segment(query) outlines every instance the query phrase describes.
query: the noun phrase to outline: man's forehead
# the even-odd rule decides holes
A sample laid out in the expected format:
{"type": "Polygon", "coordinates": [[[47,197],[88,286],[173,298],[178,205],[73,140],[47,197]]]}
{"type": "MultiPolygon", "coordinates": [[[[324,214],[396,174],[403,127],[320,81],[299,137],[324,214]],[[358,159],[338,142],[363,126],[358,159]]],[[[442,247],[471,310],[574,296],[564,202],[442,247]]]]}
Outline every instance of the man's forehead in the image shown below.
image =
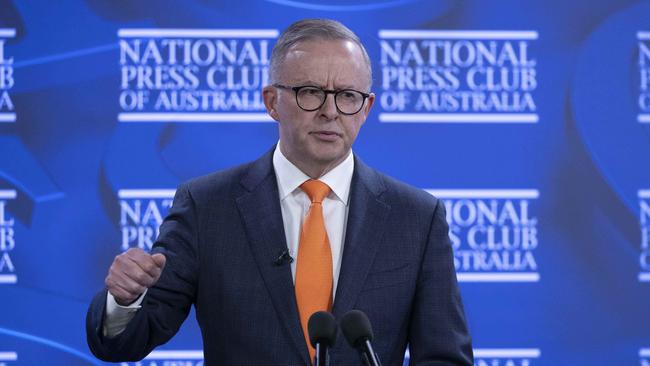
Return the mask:
{"type": "Polygon", "coordinates": [[[332,64],[341,63],[346,65],[346,67],[365,67],[365,61],[362,53],[358,45],[353,42],[346,40],[315,40],[301,42],[294,45],[289,49],[285,57],[285,63],[298,62],[300,65],[305,63],[318,64],[332,64]]]}
{"type": "Polygon", "coordinates": [[[367,65],[361,49],[358,44],[350,40],[342,39],[314,39],[299,42],[291,46],[285,56],[284,61],[278,70],[281,78],[289,82],[315,85],[324,87],[332,81],[337,88],[350,88],[357,89],[364,88],[367,83],[367,65]]]}
{"type": "Polygon", "coordinates": [[[355,42],[345,39],[322,39],[318,38],[316,39],[311,39],[298,42],[290,47],[287,54],[295,52],[297,53],[304,52],[317,53],[320,51],[326,52],[325,48],[329,49],[332,48],[339,48],[344,49],[353,54],[357,53],[361,54],[361,49],[355,42]]]}

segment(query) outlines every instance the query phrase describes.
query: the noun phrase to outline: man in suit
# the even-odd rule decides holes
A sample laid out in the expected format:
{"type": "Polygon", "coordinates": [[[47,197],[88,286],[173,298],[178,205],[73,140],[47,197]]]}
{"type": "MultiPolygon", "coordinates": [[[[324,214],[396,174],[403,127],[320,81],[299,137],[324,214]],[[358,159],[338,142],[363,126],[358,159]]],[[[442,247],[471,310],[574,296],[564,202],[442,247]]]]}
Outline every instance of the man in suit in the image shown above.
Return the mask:
{"type": "MultiPolygon", "coordinates": [[[[115,258],[106,280],[107,289],[95,296],[87,315],[87,335],[90,348],[98,358],[109,361],[138,360],[172,338],[194,304],[203,339],[206,365],[309,365],[314,353],[306,338],[306,321],[314,311],[328,310],[338,318],[353,308],[364,311],[372,322],[375,336],[374,347],[384,365],[401,365],[408,344],[412,365],[472,365],[471,343],[456,280],[443,203],[423,191],[397,181],[367,167],[350,149],[375,100],[370,90],[372,77],[369,57],[357,36],[342,24],[329,20],[302,20],[291,25],[279,38],[271,55],[270,84],[262,90],[268,114],[279,123],[279,145],[254,162],[189,181],[180,185],[151,254],[133,248],[115,258]]],[[[332,365],[359,365],[359,355],[340,338],[330,352],[332,365]]]]}

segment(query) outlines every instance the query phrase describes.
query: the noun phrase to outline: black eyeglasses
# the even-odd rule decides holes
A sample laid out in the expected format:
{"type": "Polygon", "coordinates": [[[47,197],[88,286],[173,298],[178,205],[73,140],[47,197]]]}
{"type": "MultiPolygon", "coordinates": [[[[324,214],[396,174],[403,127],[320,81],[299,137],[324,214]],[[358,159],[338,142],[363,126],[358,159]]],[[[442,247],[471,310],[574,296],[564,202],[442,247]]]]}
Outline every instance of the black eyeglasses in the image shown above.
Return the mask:
{"type": "Polygon", "coordinates": [[[314,111],[320,109],[324,104],[328,94],[334,94],[334,99],[337,110],[344,115],[352,115],[358,113],[363,107],[365,101],[371,94],[351,89],[329,90],[314,86],[298,86],[292,87],[275,83],[273,86],[281,89],[294,90],[297,105],[302,109],[306,111],[314,111]]]}

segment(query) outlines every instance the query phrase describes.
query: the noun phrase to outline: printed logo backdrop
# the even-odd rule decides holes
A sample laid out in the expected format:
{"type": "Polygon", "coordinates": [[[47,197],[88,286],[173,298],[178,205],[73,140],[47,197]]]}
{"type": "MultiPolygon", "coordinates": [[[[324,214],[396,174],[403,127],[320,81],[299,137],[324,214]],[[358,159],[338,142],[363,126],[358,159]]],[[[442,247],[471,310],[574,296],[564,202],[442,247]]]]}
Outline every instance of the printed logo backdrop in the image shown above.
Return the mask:
{"type": "MultiPolygon", "coordinates": [[[[91,298],[101,287],[113,257],[132,246],[150,250],[179,183],[196,176],[250,161],[269,150],[277,140],[277,125],[265,113],[260,90],[267,83],[270,52],[281,30],[300,17],[330,17],[344,22],[365,42],[373,65],[376,102],[353,151],[368,164],[445,200],[457,274],[474,343],[477,366],[582,365],[650,365],[650,159],[650,3],[625,0],[571,1],[534,1],[494,0],[475,2],[407,0],[365,1],[258,0],[229,3],[198,1],[138,1],[126,2],[69,0],[65,2],[0,2],[0,365],[102,365],[86,347],[84,317],[91,298]]],[[[191,314],[177,335],[142,361],[123,365],[203,365],[199,327],[191,314]]]]}

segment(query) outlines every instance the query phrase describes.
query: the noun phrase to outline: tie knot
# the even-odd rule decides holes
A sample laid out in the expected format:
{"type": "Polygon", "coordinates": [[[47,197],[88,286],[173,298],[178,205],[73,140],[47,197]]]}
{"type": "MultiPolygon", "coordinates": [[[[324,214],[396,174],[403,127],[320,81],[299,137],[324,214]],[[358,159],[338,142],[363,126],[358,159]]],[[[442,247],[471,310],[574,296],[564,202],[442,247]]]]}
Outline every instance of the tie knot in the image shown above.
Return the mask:
{"type": "Polygon", "coordinates": [[[328,185],[319,180],[310,179],[304,182],[300,187],[309,197],[312,203],[321,203],[323,200],[329,193],[331,189],[328,185]]]}

